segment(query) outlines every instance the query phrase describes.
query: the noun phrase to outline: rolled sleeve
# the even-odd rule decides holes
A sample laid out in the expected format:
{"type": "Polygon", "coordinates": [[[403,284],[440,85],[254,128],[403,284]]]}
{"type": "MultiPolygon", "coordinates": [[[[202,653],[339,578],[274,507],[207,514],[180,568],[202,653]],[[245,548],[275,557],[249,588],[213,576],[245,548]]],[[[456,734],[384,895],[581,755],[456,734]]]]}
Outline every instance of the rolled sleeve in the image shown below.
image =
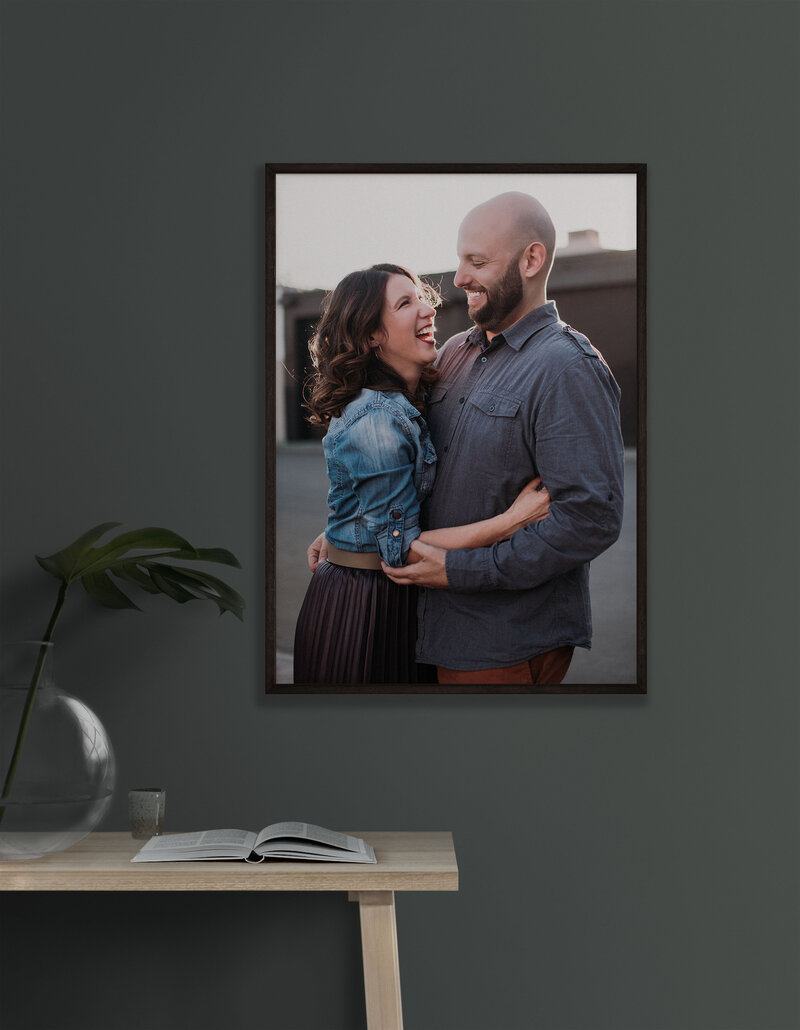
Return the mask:
{"type": "Polygon", "coordinates": [[[356,452],[356,460],[352,461],[352,486],[359,503],[359,510],[373,538],[374,546],[388,565],[396,567],[404,563],[413,540],[420,535],[419,516],[420,508],[414,481],[415,455],[414,445],[397,418],[388,410],[377,408],[369,411],[350,427],[347,446],[356,452]]]}
{"type": "Polygon", "coordinates": [[[624,470],[624,452],[619,422],[618,387],[600,358],[586,357],[565,369],[552,386],[537,415],[534,430],[537,469],[552,498],[549,516],[514,533],[510,539],[484,549],[448,551],[446,562],[448,583],[455,592],[532,589],[597,557],[618,539],[622,521],[624,470]]]}
{"type": "Polygon", "coordinates": [[[395,505],[390,510],[386,519],[382,525],[373,524],[370,519],[370,525],[374,534],[379,551],[388,565],[397,567],[404,564],[411,544],[420,534],[418,509],[416,514],[408,515],[402,506],[395,505]]]}

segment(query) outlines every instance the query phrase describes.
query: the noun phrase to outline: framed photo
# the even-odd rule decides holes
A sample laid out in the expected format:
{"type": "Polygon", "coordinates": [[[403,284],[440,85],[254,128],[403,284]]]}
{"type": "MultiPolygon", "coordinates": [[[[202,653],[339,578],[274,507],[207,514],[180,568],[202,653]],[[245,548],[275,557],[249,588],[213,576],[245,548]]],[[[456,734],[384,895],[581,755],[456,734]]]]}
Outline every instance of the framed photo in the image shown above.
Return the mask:
{"type": "Polygon", "coordinates": [[[279,164],[266,166],[266,691],[272,693],[646,693],[646,342],[646,167],[640,164],[498,165],[279,164]],[[372,417],[386,419],[403,460],[378,458],[359,433],[372,417]],[[362,294],[346,310],[350,290],[367,290],[365,270],[384,263],[381,318],[368,317],[362,294]],[[550,501],[523,526],[503,535],[517,491],[543,505],[539,479],[550,501]],[[371,601],[348,593],[351,578],[377,592],[371,601]],[[408,303],[417,337],[403,333],[402,311],[408,303]],[[411,635],[411,666],[393,664],[411,635]],[[384,612],[368,631],[361,628],[367,610],[384,612]],[[340,649],[339,665],[325,664],[323,652],[340,649]],[[556,674],[547,664],[564,653],[566,665],[556,674]],[[337,583],[322,597],[322,571],[337,583]],[[323,530],[330,557],[318,560],[323,530]],[[451,530],[462,510],[468,525],[451,530]],[[371,657],[359,656],[367,635],[371,657]]]}

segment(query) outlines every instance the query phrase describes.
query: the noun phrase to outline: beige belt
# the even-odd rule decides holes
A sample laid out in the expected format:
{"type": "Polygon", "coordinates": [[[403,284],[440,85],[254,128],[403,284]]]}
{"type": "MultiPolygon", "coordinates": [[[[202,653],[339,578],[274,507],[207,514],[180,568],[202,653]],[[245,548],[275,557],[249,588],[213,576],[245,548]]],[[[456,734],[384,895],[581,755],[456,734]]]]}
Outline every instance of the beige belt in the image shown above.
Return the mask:
{"type": "Polygon", "coordinates": [[[345,551],[338,548],[330,542],[327,543],[328,551],[327,557],[330,562],[337,565],[361,569],[381,570],[381,562],[380,555],[375,552],[363,552],[345,551]]]}

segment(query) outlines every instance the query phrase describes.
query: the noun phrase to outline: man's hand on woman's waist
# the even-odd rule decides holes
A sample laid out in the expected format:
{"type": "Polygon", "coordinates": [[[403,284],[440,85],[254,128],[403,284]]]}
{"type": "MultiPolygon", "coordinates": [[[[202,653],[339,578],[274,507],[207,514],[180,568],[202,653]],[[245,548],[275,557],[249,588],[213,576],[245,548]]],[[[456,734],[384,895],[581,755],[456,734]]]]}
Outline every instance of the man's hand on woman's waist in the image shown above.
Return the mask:
{"type": "Polygon", "coordinates": [[[411,545],[407,565],[393,568],[384,562],[380,563],[384,573],[394,582],[400,585],[414,585],[429,588],[447,588],[446,557],[447,553],[445,549],[425,544],[418,540],[414,540],[411,545]]]}

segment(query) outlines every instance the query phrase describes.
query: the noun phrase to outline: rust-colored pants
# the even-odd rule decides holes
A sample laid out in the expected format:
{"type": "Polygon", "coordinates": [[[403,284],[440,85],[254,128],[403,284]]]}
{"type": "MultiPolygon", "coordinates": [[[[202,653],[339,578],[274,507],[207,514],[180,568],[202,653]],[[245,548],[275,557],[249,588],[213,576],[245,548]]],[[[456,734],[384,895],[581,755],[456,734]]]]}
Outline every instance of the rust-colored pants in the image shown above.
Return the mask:
{"type": "Polygon", "coordinates": [[[438,680],[439,684],[496,684],[513,683],[535,685],[553,685],[561,683],[569,667],[574,650],[573,646],[565,646],[538,655],[531,659],[508,667],[493,668],[478,670],[455,670],[437,666],[438,680]]]}

